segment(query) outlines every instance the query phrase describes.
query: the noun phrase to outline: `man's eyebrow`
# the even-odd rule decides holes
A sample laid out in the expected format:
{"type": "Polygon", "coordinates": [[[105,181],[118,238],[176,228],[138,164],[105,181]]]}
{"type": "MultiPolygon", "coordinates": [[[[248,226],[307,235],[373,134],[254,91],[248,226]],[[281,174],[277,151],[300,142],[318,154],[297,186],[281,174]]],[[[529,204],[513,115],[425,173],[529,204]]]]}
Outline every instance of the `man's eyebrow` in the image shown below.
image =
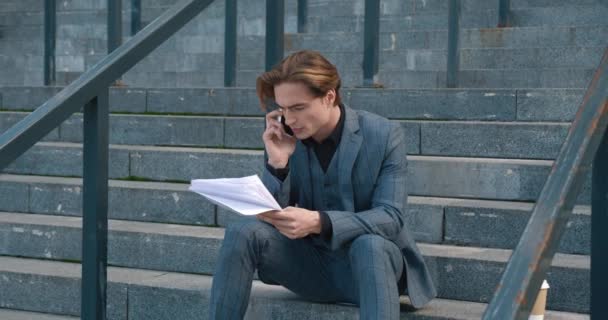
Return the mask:
{"type": "Polygon", "coordinates": [[[290,109],[291,108],[305,105],[307,103],[303,103],[304,102],[300,103],[297,103],[290,106],[286,106],[284,107],[280,105],[277,103],[278,108],[286,109],[290,109]]]}

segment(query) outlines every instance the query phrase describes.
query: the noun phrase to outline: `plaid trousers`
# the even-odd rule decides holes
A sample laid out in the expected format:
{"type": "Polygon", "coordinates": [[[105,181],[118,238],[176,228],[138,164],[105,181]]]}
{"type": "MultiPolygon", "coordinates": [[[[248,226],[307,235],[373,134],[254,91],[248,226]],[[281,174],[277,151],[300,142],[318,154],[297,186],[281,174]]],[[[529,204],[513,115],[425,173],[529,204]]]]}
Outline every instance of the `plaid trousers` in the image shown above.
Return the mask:
{"type": "Polygon", "coordinates": [[[287,238],[271,225],[256,219],[245,219],[231,225],[227,228],[214,275],[209,308],[209,319],[243,319],[247,309],[254,273],[257,268],[259,279],[266,284],[280,284],[306,300],[325,303],[340,302],[351,303],[359,306],[360,319],[399,319],[400,312],[397,282],[404,271],[403,255],[397,245],[377,235],[363,235],[358,237],[347,246],[333,251],[314,244],[309,237],[294,240],[287,238]]]}

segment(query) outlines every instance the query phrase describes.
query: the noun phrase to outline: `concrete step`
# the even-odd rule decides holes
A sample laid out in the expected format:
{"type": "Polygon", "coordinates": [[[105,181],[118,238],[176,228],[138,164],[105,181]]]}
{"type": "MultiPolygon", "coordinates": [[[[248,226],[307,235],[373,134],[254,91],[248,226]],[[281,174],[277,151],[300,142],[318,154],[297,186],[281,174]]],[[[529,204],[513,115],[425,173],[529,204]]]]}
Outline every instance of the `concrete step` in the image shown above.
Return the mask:
{"type": "MultiPolygon", "coordinates": [[[[531,27],[494,28],[488,29],[461,29],[460,45],[462,49],[499,47],[502,48],[563,47],[571,46],[574,47],[582,47],[605,46],[608,41],[604,35],[608,32],[608,26],[535,26],[531,27]],[[563,36],[568,33],[568,37],[563,36]]],[[[446,39],[443,45],[447,46],[447,32],[443,38],[446,39]]],[[[404,32],[396,36],[397,43],[401,34],[408,34],[404,32]]],[[[432,39],[429,38],[429,43],[432,44],[432,39]]],[[[437,31],[433,34],[440,34],[437,31]]],[[[402,42],[404,46],[408,45],[402,42]]],[[[443,48],[438,45],[437,48],[443,48]]]]}
{"type": "MultiPolygon", "coordinates": [[[[479,49],[460,49],[460,65],[461,71],[474,70],[493,70],[508,69],[514,71],[529,69],[547,69],[556,68],[571,69],[582,68],[594,69],[598,65],[605,47],[590,47],[586,48],[569,47],[539,48],[505,49],[501,48],[479,49]]],[[[446,69],[447,51],[441,50],[411,49],[404,52],[385,53],[380,62],[380,68],[388,70],[444,71],[446,69]]]]}
{"type": "MultiPolygon", "coordinates": [[[[244,26],[239,26],[239,34],[243,27],[251,26],[252,22],[256,24],[254,19],[264,19],[266,12],[266,7],[260,3],[254,2],[242,2],[237,7],[238,24],[243,24],[243,20],[247,20],[244,26]]],[[[179,2],[176,0],[152,0],[142,4],[142,21],[147,22],[151,21],[160,15],[170,7],[179,2]]],[[[223,20],[225,17],[225,2],[217,1],[213,1],[200,15],[207,19],[219,19],[223,20]]],[[[285,14],[286,26],[292,27],[292,20],[297,17],[297,2],[293,1],[286,1],[284,5],[285,7],[285,14]]]]}
{"type": "MultiPolygon", "coordinates": [[[[460,67],[461,71],[472,70],[486,70],[501,69],[518,70],[522,69],[579,68],[593,69],[597,67],[605,48],[603,44],[599,46],[584,47],[566,46],[560,47],[496,48],[464,48],[460,50],[460,67]]],[[[193,53],[174,51],[163,53],[155,53],[148,56],[128,72],[132,74],[152,72],[182,73],[186,74],[203,71],[211,73],[218,73],[223,76],[223,52],[197,52],[193,53]]],[[[379,60],[379,69],[394,71],[446,71],[447,49],[426,49],[412,48],[401,50],[381,50],[379,60]]],[[[320,51],[325,57],[335,65],[341,73],[345,73],[362,70],[363,51],[333,46],[324,46],[324,42],[313,40],[308,47],[293,47],[285,53],[286,55],[304,48],[320,51]]],[[[58,55],[58,70],[81,72],[91,67],[103,57],[102,53],[95,56],[86,55],[80,56],[58,55]]],[[[237,57],[237,71],[258,70],[262,72],[265,64],[263,47],[240,53],[237,57]]]]}
{"type": "MultiPolygon", "coordinates": [[[[381,15],[399,15],[404,16],[425,13],[434,13],[447,12],[448,8],[448,4],[444,1],[440,0],[428,0],[424,1],[416,0],[385,0],[380,5],[381,11],[381,15]]],[[[351,1],[345,0],[337,0],[333,1],[323,0],[309,0],[309,15],[315,16],[330,15],[328,16],[352,15],[364,15],[364,0],[358,0],[351,1]]],[[[561,0],[551,1],[545,0],[541,1],[535,0],[515,0],[510,3],[511,9],[529,9],[542,7],[559,8],[566,10],[572,7],[587,6],[596,6],[600,4],[597,0],[581,0],[574,2],[566,0],[561,0]]],[[[496,10],[499,4],[492,1],[474,0],[462,0],[461,5],[463,13],[478,12],[486,10],[496,10]]]]}
{"type": "MultiPolygon", "coordinates": [[[[570,127],[570,123],[548,122],[443,121],[393,120],[402,126],[406,135],[407,154],[421,155],[504,158],[555,159],[570,127]]],[[[112,114],[110,118],[109,139],[112,144],[150,145],[163,146],[183,146],[227,148],[264,149],[261,137],[264,129],[264,119],[260,117],[184,116],[149,115],[130,115],[112,114]]],[[[83,122],[82,115],[76,114],[46,136],[42,141],[71,142],[82,142],[83,122]]],[[[6,112],[0,112],[0,135],[29,114],[25,112],[6,112]]]]}
{"type": "MultiPolygon", "coordinates": [[[[496,201],[410,196],[406,213],[408,225],[416,240],[428,243],[441,243],[510,249],[514,248],[529,219],[534,203],[524,202],[496,201]],[[471,228],[478,225],[486,227],[480,228],[471,228]]],[[[113,219],[148,222],[194,225],[220,226],[225,227],[243,217],[223,208],[218,207],[196,194],[188,191],[188,184],[109,180],[109,216],[113,219]]],[[[65,216],[82,216],[82,179],[35,176],[0,175],[0,211],[65,216]]],[[[586,206],[576,207],[568,225],[558,252],[573,254],[589,254],[590,228],[589,208],[586,206]]]]}
{"type": "MultiPolygon", "coordinates": [[[[71,40],[57,39],[56,60],[58,62],[69,58],[85,60],[93,53],[102,56],[106,51],[106,43],[101,39],[86,39],[79,38],[71,40]]],[[[44,53],[44,46],[43,39],[39,37],[40,41],[35,37],[29,38],[24,37],[16,40],[8,39],[3,39],[0,43],[0,53],[14,58],[18,58],[20,54],[26,53],[35,56],[42,57],[44,53]]],[[[11,37],[18,37],[9,32],[5,33],[11,37]]],[[[93,66],[87,63],[86,66],[93,66]]],[[[67,66],[61,65],[65,68],[67,66]]]]}
{"type": "MultiPolygon", "coordinates": [[[[565,68],[556,68],[534,69],[517,69],[461,70],[458,74],[459,87],[468,88],[587,88],[595,69],[565,68]]],[[[392,71],[382,70],[378,76],[378,83],[388,88],[415,88],[422,89],[446,87],[446,72],[442,71],[392,71]]],[[[351,77],[347,74],[345,78],[349,79],[351,86],[362,82],[362,76],[357,73],[351,77]]]]}
{"type": "MultiPolygon", "coordinates": [[[[443,243],[457,245],[495,248],[514,249],[519,241],[530,218],[534,203],[496,201],[464,200],[447,200],[447,204],[443,206],[444,210],[444,230],[443,243]]],[[[589,206],[576,206],[567,224],[566,231],[562,238],[559,252],[574,254],[590,255],[590,233],[591,227],[590,210],[589,206]]],[[[416,203],[414,199],[409,203],[416,203]]]]}
{"type": "MultiPolygon", "coordinates": [[[[581,68],[593,69],[597,67],[606,46],[588,47],[568,47],[501,48],[465,49],[460,49],[460,70],[482,70],[507,69],[515,71],[520,69],[581,68]]],[[[407,49],[405,50],[384,50],[380,52],[379,63],[379,70],[402,71],[446,71],[447,50],[441,49],[407,49]]],[[[310,49],[318,50],[342,72],[360,71],[363,59],[363,52],[351,50],[340,52],[334,52],[332,47],[324,47],[321,42],[319,45],[313,45],[310,49]]],[[[240,69],[245,70],[264,69],[263,53],[254,51],[240,54],[238,64],[240,69]]],[[[150,69],[151,65],[162,66],[168,62],[173,61],[184,54],[175,54],[164,56],[158,56],[157,60],[149,59],[141,63],[139,69],[150,69]]],[[[191,71],[181,65],[177,65],[167,71],[191,71]]],[[[183,63],[189,64],[189,56],[185,56],[183,63]]],[[[185,67],[197,68],[194,64],[185,67]]]]}
{"type": "MultiPolygon", "coordinates": [[[[407,223],[416,241],[429,243],[504,249],[514,249],[519,241],[530,218],[534,204],[525,202],[495,201],[428,197],[408,196],[407,223]]],[[[570,218],[560,245],[558,251],[562,253],[590,255],[590,233],[591,227],[590,210],[589,206],[576,206],[570,218]]],[[[226,226],[244,217],[218,206],[217,211],[217,225],[226,226]]]]}
{"type": "MultiPolygon", "coordinates": [[[[531,69],[500,69],[460,70],[459,75],[459,88],[587,88],[595,69],[575,68],[547,68],[543,69],[533,68],[531,69]]],[[[168,71],[151,71],[131,72],[126,74],[123,79],[128,84],[135,87],[148,86],[172,88],[183,88],[214,87],[221,86],[223,82],[223,70],[215,69],[205,73],[198,71],[186,71],[182,72],[168,71]]],[[[386,68],[379,71],[377,84],[385,88],[433,89],[446,87],[446,75],[444,71],[414,71],[402,70],[392,71],[386,68]]],[[[347,70],[340,74],[344,88],[361,87],[363,83],[363,75],[362,70],[347,70]]],[[[246,70],[237,70],[236,83],[239,87],[250,86],[255,83],[257,77],[262,73],[264,69],[246,70]]],[[[69,84],[80,76],[81,72],[66,72],[65,77],[61,71],[58,75],[58,83],[62,85],[69,84]]],[[[27,85],[36,85],[38,82],[28,82],[27,85]]]]}
{"type": "MultiPolygon", "coordinates": [[[[577,89],[371,89],[347,88],[340,91],[344,102],[352,108],[366,110],[391,119],[425,120],[483,120],[506,121],[552,121],[563,122],[572,121],[583,97],[584,90],[577,89]]],[[[199,115],[206,116],[263,116],[254,88],[249,87],[237,88],[220,88],[216,87],[202,88],[120,88],[112,87],[110,91],[110,111],[120,113],[137,113],[199,115]]],[[[12,110],[31,111],[44,103],[60,91],[63,87],[36,87],[0,87],[0,110],[12,110]]]]}
{"type": "Polygon", "coordinates": [[[62,315],[56,315],[47,313],[31,312],[18,310],[14,310],[2,308],[0,308],[0,318],[4,320],[71,320],[80,319],[77,317],[62,315]]]}
{"type": "MultiPolygon", "coordinates": [[[[605,17],[608,7],[598,5],[551,7],[538,7],[520,8],[511,10],[512,16],[512,26],[520,27],[539,26],[607,26],[605,17]]],[[[448,28],[448,14],[446,9],[445,11],[428,11],[417,13],[381,15],[380,20],[380,32],[399,32],[404,29],[415,30],[435,30],[448,28]]],[[[362,32],[364,25],[363,11],[353,14],[339,12],[333,15],[323,14],[309,17],[307,31],[314,33],[326,31],[331,32],[348,30],[358,32],[362,32]]],[[[495,28],[498,22],[497,8],[485,10],[464,11],[461,17],[460,25],[464,28],[495,28]]]]}
{"type": "MultiPolygon", "coordinates": [[[[541,53],[528,56],[526,52],[532,52],[536,49],[524,50],[513,57],[507,54],[496,57],[488,51],[462,51],[461,57],[463,68],[459,73],[459,86],[463,88],[586,88],[595,70],[599,57],[595,49],[577,52],[562,57],[559,50],[550,47],[554,53],[547,53],[547,57],[554,55],[554,59],[544,59],[538,58],[541,53]]],[[[151,56],[123,76],[123,81],[130,86],[146,86],[176,88],[194,88],[204,86],[221,86],[224,78],[223,69],[219,68],[224,62],[210,63],[222,58],[217,54],[194,55],[183,59],[174,54],[165,56],[151,56]],[[206,61],[214,68],[199,72],[206,67],[196,61],[206,61]],[[212,55],[213,59],[203,58],[212,55]]],[[[444,50],[425,50],[421,51],[411,50],[400,53],[383,51],[383,57],[378,76],[378,83],[387,88],[442,88],[446,86],[445,64],[447,59],[444,50]]],[[[6,85],[24,84],[33,85],[39,84],[41,77],[39,73],[41,61],[37,56],[24,56],[16,58],[10,57],[0,62],[4,69],[21,76],[2,82],[6,85]]],[[[58,64],[62,67],[57,74],[57,83],[63,85],[69,84],[98,61],[98,56],[58,56],[58,64]]],[[[329,58],[339,56],[338,63],[344,88],[362,86],[361,54],[348,54],[328,53],[329,58]]],[[[238,86],[252,86],[263,71],[263,61],[259,59],[259,55],[251,54],[253,61],[245,61],[237,71],[236,81],[238,86]]],[[[239,60],[248,60],[246,56],[241,56],[239,60]]]]}
{"type": "MultiPolygon", "coordinates": [[[[148,319],[152,320],[173,319],[198,319],[207,312],[211,280],[210,276],[175,273],[164,273],[133,269],[110,267],[108,271],[108,319],[148,319]]],[[[24,309],[73,315],[79,315],[80,265],[71,263],[43,261],[29,259],[1,257],[0,269],[8,286],[1,287],[8,294],[0,296],[0,305],[10,304],[24,309]],[[54,294],[42,293],[40,289],[51,287],[54,294]]],[[[254,280],[248,312],[245,319],[249,320],[270,318],[275,319],[295,320],[315,318],[352,319],[357,317],[358,308],[342,304],[320,304],[303,301],[282,287],[266,285],[254,280]]],[[[401,319],[480,319],[486,304],[440,299],[435,299],[424,309],[413,311],[406,296],[401,298],[401,319]]],[[[589,320],[589,315],[563,312],[548,311],[547,319],[589,320]]]]}
{"type": "Polygon", "coordinates": [[[40,8],[39,10],[42,10],[43,4],[42,4],[35,0],[25,0],[21,1],[15,0],[6,0],[1,2],[0,5],[0,12],[11,12],[18,11],[21,7],[40,8]]]}
{"type": "Polygon", "coordinates": [[[508,158],[547,159],[556,159],[571,126],[567,123],[513,122],[487,122],[471,121],[467,122],[455,121],[437,121],[435,122],[420,122],[420,155],[471,157],[508,158]]]}
{"type": "MultiPolygon", "coordinates": [[[[604,36],[608,31],[608,27],[604,26],[539,26],[535,27],[486,28],[461,29],[460,44],[460,49],[504,48],[541,48],[564,47],[599,47],[607,45],[608,41],[604,36]],[[568,37],[563,36],[568,33],[568,37]]],[[[285,51],[294,51],[305,48],[320,50],[327,52],[342,52],[363,53],[363,34],[359,32],[342,31],[341,32],[307,33],[285,34],[285,51]]],[[[379,39],[381,52],[388,52],[412,49],[447,49],[447,30],[403,30],[399,32],[382,32],[379,39]]],[[[263,37],[252,36],[238,38],[238,47],[250,50],[262,50],[263,37]]]]}
{"type": "MultiPolygon", "coordinates": [[[[110,221],[110,231],[108,237],[108,264],[115,266],[150,269],[162,271],[213,274],[224,233],[223,228],[213,228],[120,221],[110,221]]],[[[419,246],[431,272],[438,290],[439,298],[480,302],[488,302],[511,254],[510,250],[452,246],[420,243],[419,246]]],[[[0,215],[4,232],[3,238],[8,240],[1,255],[20,256],[58,260],[80,261],[81,218],[47,216],[5,213],[0,215]]],[[[577,312],[589,312],[589,256],[557,254],[553,260],[552,267],[546,279],[554,288],[548,302],[550,309],[577,312]]]]}
{"type": "MultiPolygon", "coordinates": [[[[264,130],[264,119],[260,117],[185,116],[149,115],[125,115],[115,114],[110,116],[110,143],[115,144],[149,145],[166,146],[188,146],[201,147],[257,149],[262,150],[264,146],[261,138],[264,130]]],[[[66,121],[46,136],[42,141],[83,142],[83,118],[81,114],[77,114],[66,121]]],[[[408,153],[413,154],[420,154],[420,123],[411,121],[396,121],[403,127],[407,137],[408,153]]],[[[28,112],[0,112],[0,135],[28,115],[28,112]]]]}
{"type": "MultiPolygon", "coordinates": [[[[423,156],[409,156],[408,189],[411,195],[481,199],[528,201],[535,201],[551,169],[554,161],[544,160],[497,159],[423,156]]],[[[263,173],[263,152],[255,150],[239,150],[175,147],[111,145],[109,160],[109,177],[113,179],[141,179],[171,182],[188,182],[192,179],[203,178],[238,177],[263,173]]],[[[74,177],[82,176],[82,144],[55,142],[41,142],[33,147],[5,169],[4,173],[74,177]]],[[[587,176],[577,203],[589,204],[590,190],[590,180],[587,176]]]]}

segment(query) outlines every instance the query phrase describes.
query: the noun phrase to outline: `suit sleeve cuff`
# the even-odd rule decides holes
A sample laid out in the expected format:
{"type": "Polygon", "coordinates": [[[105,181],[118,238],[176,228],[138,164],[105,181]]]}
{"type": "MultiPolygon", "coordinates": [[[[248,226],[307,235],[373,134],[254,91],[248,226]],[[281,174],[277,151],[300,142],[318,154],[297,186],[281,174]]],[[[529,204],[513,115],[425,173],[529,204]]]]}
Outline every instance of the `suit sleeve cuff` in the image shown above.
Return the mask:
{"type": "Polygon", "coordinates": [[[320,236],[323,240],[328,241],[331,239],[332,233],[333,230],[331,221],[328,215],[325,211],[319,211],[320,215],[321,225],[321,231],[320,236]]]}
{"type": "Polygon", "coordinates": [[[266,162],[266,167],[269,172],[278,179],[283,182],[284,182],[289,172],[289,164],[284,168],[276,169],[267,163],[266,162]]]}

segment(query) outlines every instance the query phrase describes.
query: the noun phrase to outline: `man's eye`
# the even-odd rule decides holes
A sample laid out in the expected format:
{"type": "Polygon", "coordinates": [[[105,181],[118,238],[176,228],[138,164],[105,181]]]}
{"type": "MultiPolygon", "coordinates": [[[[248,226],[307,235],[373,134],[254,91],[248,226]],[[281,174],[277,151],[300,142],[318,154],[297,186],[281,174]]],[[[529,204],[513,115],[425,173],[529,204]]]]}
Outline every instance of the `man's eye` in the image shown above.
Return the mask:
{"type": "Polygon", "coordinates": [[[300,111],[305,109],[305,106],[300,106],[292,108],[297,111],[300,111]]]}

